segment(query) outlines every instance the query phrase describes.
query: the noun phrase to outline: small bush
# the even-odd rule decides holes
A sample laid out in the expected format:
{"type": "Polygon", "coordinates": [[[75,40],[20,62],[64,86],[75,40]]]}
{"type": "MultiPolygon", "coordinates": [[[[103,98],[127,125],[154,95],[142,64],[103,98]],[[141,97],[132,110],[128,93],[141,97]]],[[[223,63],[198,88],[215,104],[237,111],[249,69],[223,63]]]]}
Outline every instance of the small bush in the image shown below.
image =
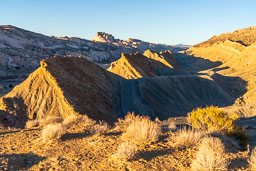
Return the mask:
{"type": "Polygon", "coordinates": [[[189,129],[190,130],[184,129],[182,129],[174,133],[173,134],[173,135],[168,138],[170,140],[168,141],[172,143],[172,146],[177,147],[187,147],[195,145],[201,140],[201,138],[205,137],[207,135],[203,132],[201,131],[196,131],[189,129]]]}
{"type": "Polygon", "coordinates": [[[223,144],[219,138],[207,137],[205,138],[203,138],[200,145],[199,144],[199,149],[196,155],[196,158],[193,160],[191,166],[193,171],[194,170],[205,170],[209,171],[222,170],[227,170],[229,164],[227,159],[225,159],[225,148],[223,144]]]}
{"type": "Polygon", "coordinates": [[[256,148],[255,146],[252,150],[250,157],[248,161],[250,165],[250,169],[252,170],[256,170],[256,148]]]}
{"type": "Polygon", "coordinates": [[[208,131],[209,130],[214,131],[227,132],[233,129],[234,123],[233,124],[234,119],[228,116],[228,114],[224,112],[217,107],[209,106],[211,107],[202,108],[198,108],[189,113],[188,118],[187,118],[194,128],[196,128],[208,131]]]}
{"type": "Polygon", "coordinates": [[[115,123],[116,127],[118,127],[122,129],[125,129],[132,123],[136,120],[138,120],[142,118],[142,116],[137,115],[136,116],[134,112],[130,113],[132,112],[128,112],[124,119],[121,119],[119,118],[117,123],[115,123]]]}
{"type": "Polygon", "coordinates": [[[99,134],[107,132],[110,128],[110,126],[108,125],[109,124],[103,121],[100,121],[99,124],[94,125],[92,129],[94,130],[92,130],[93,134],[101,133],[99,134]]]}
{"type": "Polygon", "coordinates": [[[230,116],[226,113],[216,107],[211,106],[209,107],[203,108],[199,108],[195,110],[194,110],[190,113],[189,114],[187,120],[191,123],[194,128],[196,128],[207,131],[218,131],[225,134],[229,136],[231,136],[239,140],[242,147],[246,147],[246,143],[247,145],[249,141],[249,137],[246,133],[245,130],[234,124],[234,121],[239,117],[236,115],[230,116]]]}
{"type": "Polygon", "coordinates": [[[118,146],[117,151],[113,156],[113,157],[117,157],[119,159],[129,160],[133,158],[136,154],[138,150],[136,145],[129,142],[124,142],[122,143],[118,146]]]}
{"type": "Polygon", "coordinates": [[[151,121],[149,117],[136,117],[133,122],[129,124],[125,131],[122,135],[122,139],[124,140],[133,141],[142,141],[147,142],[154,141],[158,140],[159,134],[160,136],[161,130],[160,125],[152,121],[151,121]]]}
{"type": "Polygon", "coordinates": [[[66,131],[65,126],[64,128],[62,124],[49,124],[44,128],[43,128],[42,132],[42,136],[43,142],[45,142],[51,140],[56,140],[60,139],[62,135],[66,133],[66,131]]]}

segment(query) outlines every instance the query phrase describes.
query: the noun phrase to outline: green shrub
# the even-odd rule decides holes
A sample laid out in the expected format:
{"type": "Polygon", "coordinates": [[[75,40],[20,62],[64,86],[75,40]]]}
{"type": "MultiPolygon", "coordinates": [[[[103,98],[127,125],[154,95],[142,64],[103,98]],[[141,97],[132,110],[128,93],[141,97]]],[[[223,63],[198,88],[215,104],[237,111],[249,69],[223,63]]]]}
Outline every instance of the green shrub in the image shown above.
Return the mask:
{"type": "Polygon", "coordinates": [[[189,113],[187,119],[190,124],[195,128],[200,129],[206,131],[218,131],[227,135],[235,138],[240,141],[240,145],[244,148],[249,141],[249,137],[246,133],[245,130],[234,124],[234,121],[239,118],[238,117],[237,115],[230,116],[226,113],[217,107],[211,106],[210,107],[202,108],[198,108],[189,113]]]}
{"type": "Polygon", "coordinates": [[[213,131],[228,132],[232,130],[233,130],[234,124],[234,119],[235,121],[236,117],[229,117],[228,114],[219,109],[218,107],[210,106],[211,107],[202,108],[198,108],[194,110],[188,114],[188,118],[189,123],[191,123],[194,128],[196,128],[208,131],[208,130],[213,131]]]}

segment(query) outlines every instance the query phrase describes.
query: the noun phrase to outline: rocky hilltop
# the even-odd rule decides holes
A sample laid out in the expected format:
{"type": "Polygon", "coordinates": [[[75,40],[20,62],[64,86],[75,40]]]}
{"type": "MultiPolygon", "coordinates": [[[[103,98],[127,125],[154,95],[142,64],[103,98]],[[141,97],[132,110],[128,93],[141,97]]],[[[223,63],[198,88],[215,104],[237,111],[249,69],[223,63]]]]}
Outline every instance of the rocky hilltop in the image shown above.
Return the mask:
{"type": "Polygon", "coordinates": [[[6,68],[25,68],[38,67],[41,60],[47,57],[56,56],[63,56],[67,55],[78,56],[88,58],[95,62],[100,63],[108,63],[113,61],[117,59],[121,56],[121,53],[126,53],[143,52],[147,49],[151,49],[158,52],[164,50],[171,50],[172,52],[176,52],[185,48],[156,44],[140,41],[139,43],[131,41],[129,43],[125,43],[129,41],[116,40],[112,35],[104,33],[97,33],[94,41],[92,41],[75,37],[51,37],[21,29],[13,26],[5,25],[0,27],[0,61],[1,69],[6,68]],[[114,43],[117,41],[124,42],[122,43],[114,43]]]}
{"type": "Polygon", "coordinates": [[[173,70],[170,68],[179,68],[179,64],[178,63],[171,52],[169,51],[159,52],[161,53],[154,52],[147,50],[142,54],[138,52],[134,54],[122,54],[121,58],[120,59],[116,61],[111,63],[110,67],[107,70],[127,79],[135,79],[145,77],[151,77],[167,75],[173,70]]]}
{"type": "MultiPolygon", "coordinates": [[[[229,33],[225,33],[218,36],[215,36],[208,40],[199,44],[193,46],[189,48],[186,52],[189,54],[201,59],[204,59],[220,63],[220,65],[213,70],[225,76],[241,77],[240,78],[247,82],[246,92],[239,100],[241,101],[238,103],[249,105],[244,109],[254,109],[256,104],[256,97],[255,93],[256,89],[256,68],[255,70],[256,62],[256,26],[251,27],[239,30],[229,33]]],[[[239,84],[236,85],[239,87],[239,84]]]]}

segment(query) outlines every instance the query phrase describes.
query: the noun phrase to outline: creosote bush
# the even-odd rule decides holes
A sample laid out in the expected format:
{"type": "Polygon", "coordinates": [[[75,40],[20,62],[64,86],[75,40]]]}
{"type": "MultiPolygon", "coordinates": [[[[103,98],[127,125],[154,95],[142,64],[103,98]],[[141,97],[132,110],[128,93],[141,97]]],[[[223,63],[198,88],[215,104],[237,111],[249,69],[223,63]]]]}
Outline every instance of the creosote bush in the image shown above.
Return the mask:
{"type": "Polygon", "coordinates": [[[136,145],[132,143],[128,142],[124,142],[122,143],[118,146],[117,151],[113,156],[114,157],[115,157],[122,160],[123,159],[125,160],[129,160],[133,158],[136,154],[138,150],[136,145]]]}
{"type": "Polygon", "coordinates": [[[58,140],[60,139],[62,135],[66,133],[66,128],[61,124],[48,124],[47,126],[43,128],[42,132],[42,136],[43,142],[46,142],[50,140],[58,140]]]}
{"type": "Polygon", "coordinates": [[[191,123],[193,127],[204,131],[218,131],[227,135],[230,136],[234,137],[240,141],[240,146],[245,147],[249,140],[249,136],[246,134],[245,130],[234,124],[234,121],[239,118],[238,117],[237,115],[230,116],[226,113],[217,107],[211,106],[210,107],[202,108],[198,108],[189,113],[187,118],[189,123],[191,123]]]}
{"type": "Polygon", "coordinates": [[[203,138],[199,146],[199,149],[196,155],[196,158],[193,160],[191,165],[192,169],[193,170],[197,171],[205,170],[209,171],[222,170],[227,170],[228,166],[229,163],[227,159],[225,159],[225,147],[224,145],[219,138],[207,137],[205,138],[203,138]]]}
{"type": "Polygon", "coordinates": [[[219,107],[209,106],[211,107],[202,108],[198,108],[195,110],[194,110],[188,114],[188,120],[192,125],[195,129],[196,128],[207,131],[209,130],[214,131],[227,132],[233,129],[234,125],[234,123],[233,123],[235,119],[228,116],[229,115],[218,108],[219,107]]]}
{"type": "Polygon", "coordinates": [[[133,121],[128,125],[126,129],[122,135],[122,139],[124,140],[131,141],[135,141],[150,142],[157,141],[159,136],[161,132],[161,128],[159,124],[153,121],[151,121],[149,117],[144,117],[134,117],[133,121]]]}

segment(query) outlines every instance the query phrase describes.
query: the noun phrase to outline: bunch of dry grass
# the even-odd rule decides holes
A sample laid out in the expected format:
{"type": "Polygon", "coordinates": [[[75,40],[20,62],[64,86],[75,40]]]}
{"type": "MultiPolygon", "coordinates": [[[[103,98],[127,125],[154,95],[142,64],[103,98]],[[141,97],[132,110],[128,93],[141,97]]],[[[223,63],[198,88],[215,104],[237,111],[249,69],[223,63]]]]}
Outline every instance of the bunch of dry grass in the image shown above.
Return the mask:
{"type": "Polygon", "coordinates": [[[50,140],[56,140],[60,139],[62,135],[66,133],[66,128],[61,124],[49,124],[44,128],[43,128],[41,137],[42,135],[43,142],[46,142],[50,140]]]}
{"type": "Polygon", "coordinates": [[[140,141],[149,142],[158,140],[158,138],[161,132],[161,128],[159,124],[152,121],[151,121],[149,117],[135,117],[135,119],[131,122],[122,135],[122,139],[124,140],[133,141],[140,141]]]}
{"type": "Polygon", "coordinates": [[[121,160],[123,159],[124,160],[129,160],[133,158],[136,154],[138,150],[136,145],[132,143],[128,142],[124,142],[122,143],[118,146],[117,151],[113,156],[114,157],[115,157],[121,160]]]}
{"type": "Polygon", "coordinates": [[[169,142],[171,142],[173,147],[187,147],[195,145],[204,137],[206,136],[206,133],[202,131],[197,130],[187,129],[183,128],[185,129],[180,129],[180,130],[172,134],[169,138],[169,142]]]}
{"type": "Polygon", "coordinates": [[[250,167],[251,170],[256,170],[256,148],[255,146],[252,150],[250,157],[248,163],[249,161],[250,167]]]}
{"type": "Polygon", "coordinates": [[[227,159],[225,159],[225,149],[224,145],[219,138],[207,137],[205,138],[203,138],[200,145],[199,146],[199,150],[196,155],[196,158],[193,160],[191,166],[193,171],[194,170],[205,170],[209,171],[220,170],[227,170],[228,166],[229,163],[227,159]]]}
{"type": "Polygon", "coordinates": [[[125,129],[132,123],[136,120],[140,119],[143,117],[138,115],[137,114],[136,116],[134,112],[128,112],[124,119],[118,118],[118,122],[114,123],[116,124],[114,125],[120,129],[125,129]]]}
{"type": "Polygon", "coordinates": [[[94,125],[92,129],[92,133],[95,134],[99,134],[97,133],[101,134],[107,132],[110,128],[109,124],[103,121],[98,122],[100,123],[94,125]]]}

